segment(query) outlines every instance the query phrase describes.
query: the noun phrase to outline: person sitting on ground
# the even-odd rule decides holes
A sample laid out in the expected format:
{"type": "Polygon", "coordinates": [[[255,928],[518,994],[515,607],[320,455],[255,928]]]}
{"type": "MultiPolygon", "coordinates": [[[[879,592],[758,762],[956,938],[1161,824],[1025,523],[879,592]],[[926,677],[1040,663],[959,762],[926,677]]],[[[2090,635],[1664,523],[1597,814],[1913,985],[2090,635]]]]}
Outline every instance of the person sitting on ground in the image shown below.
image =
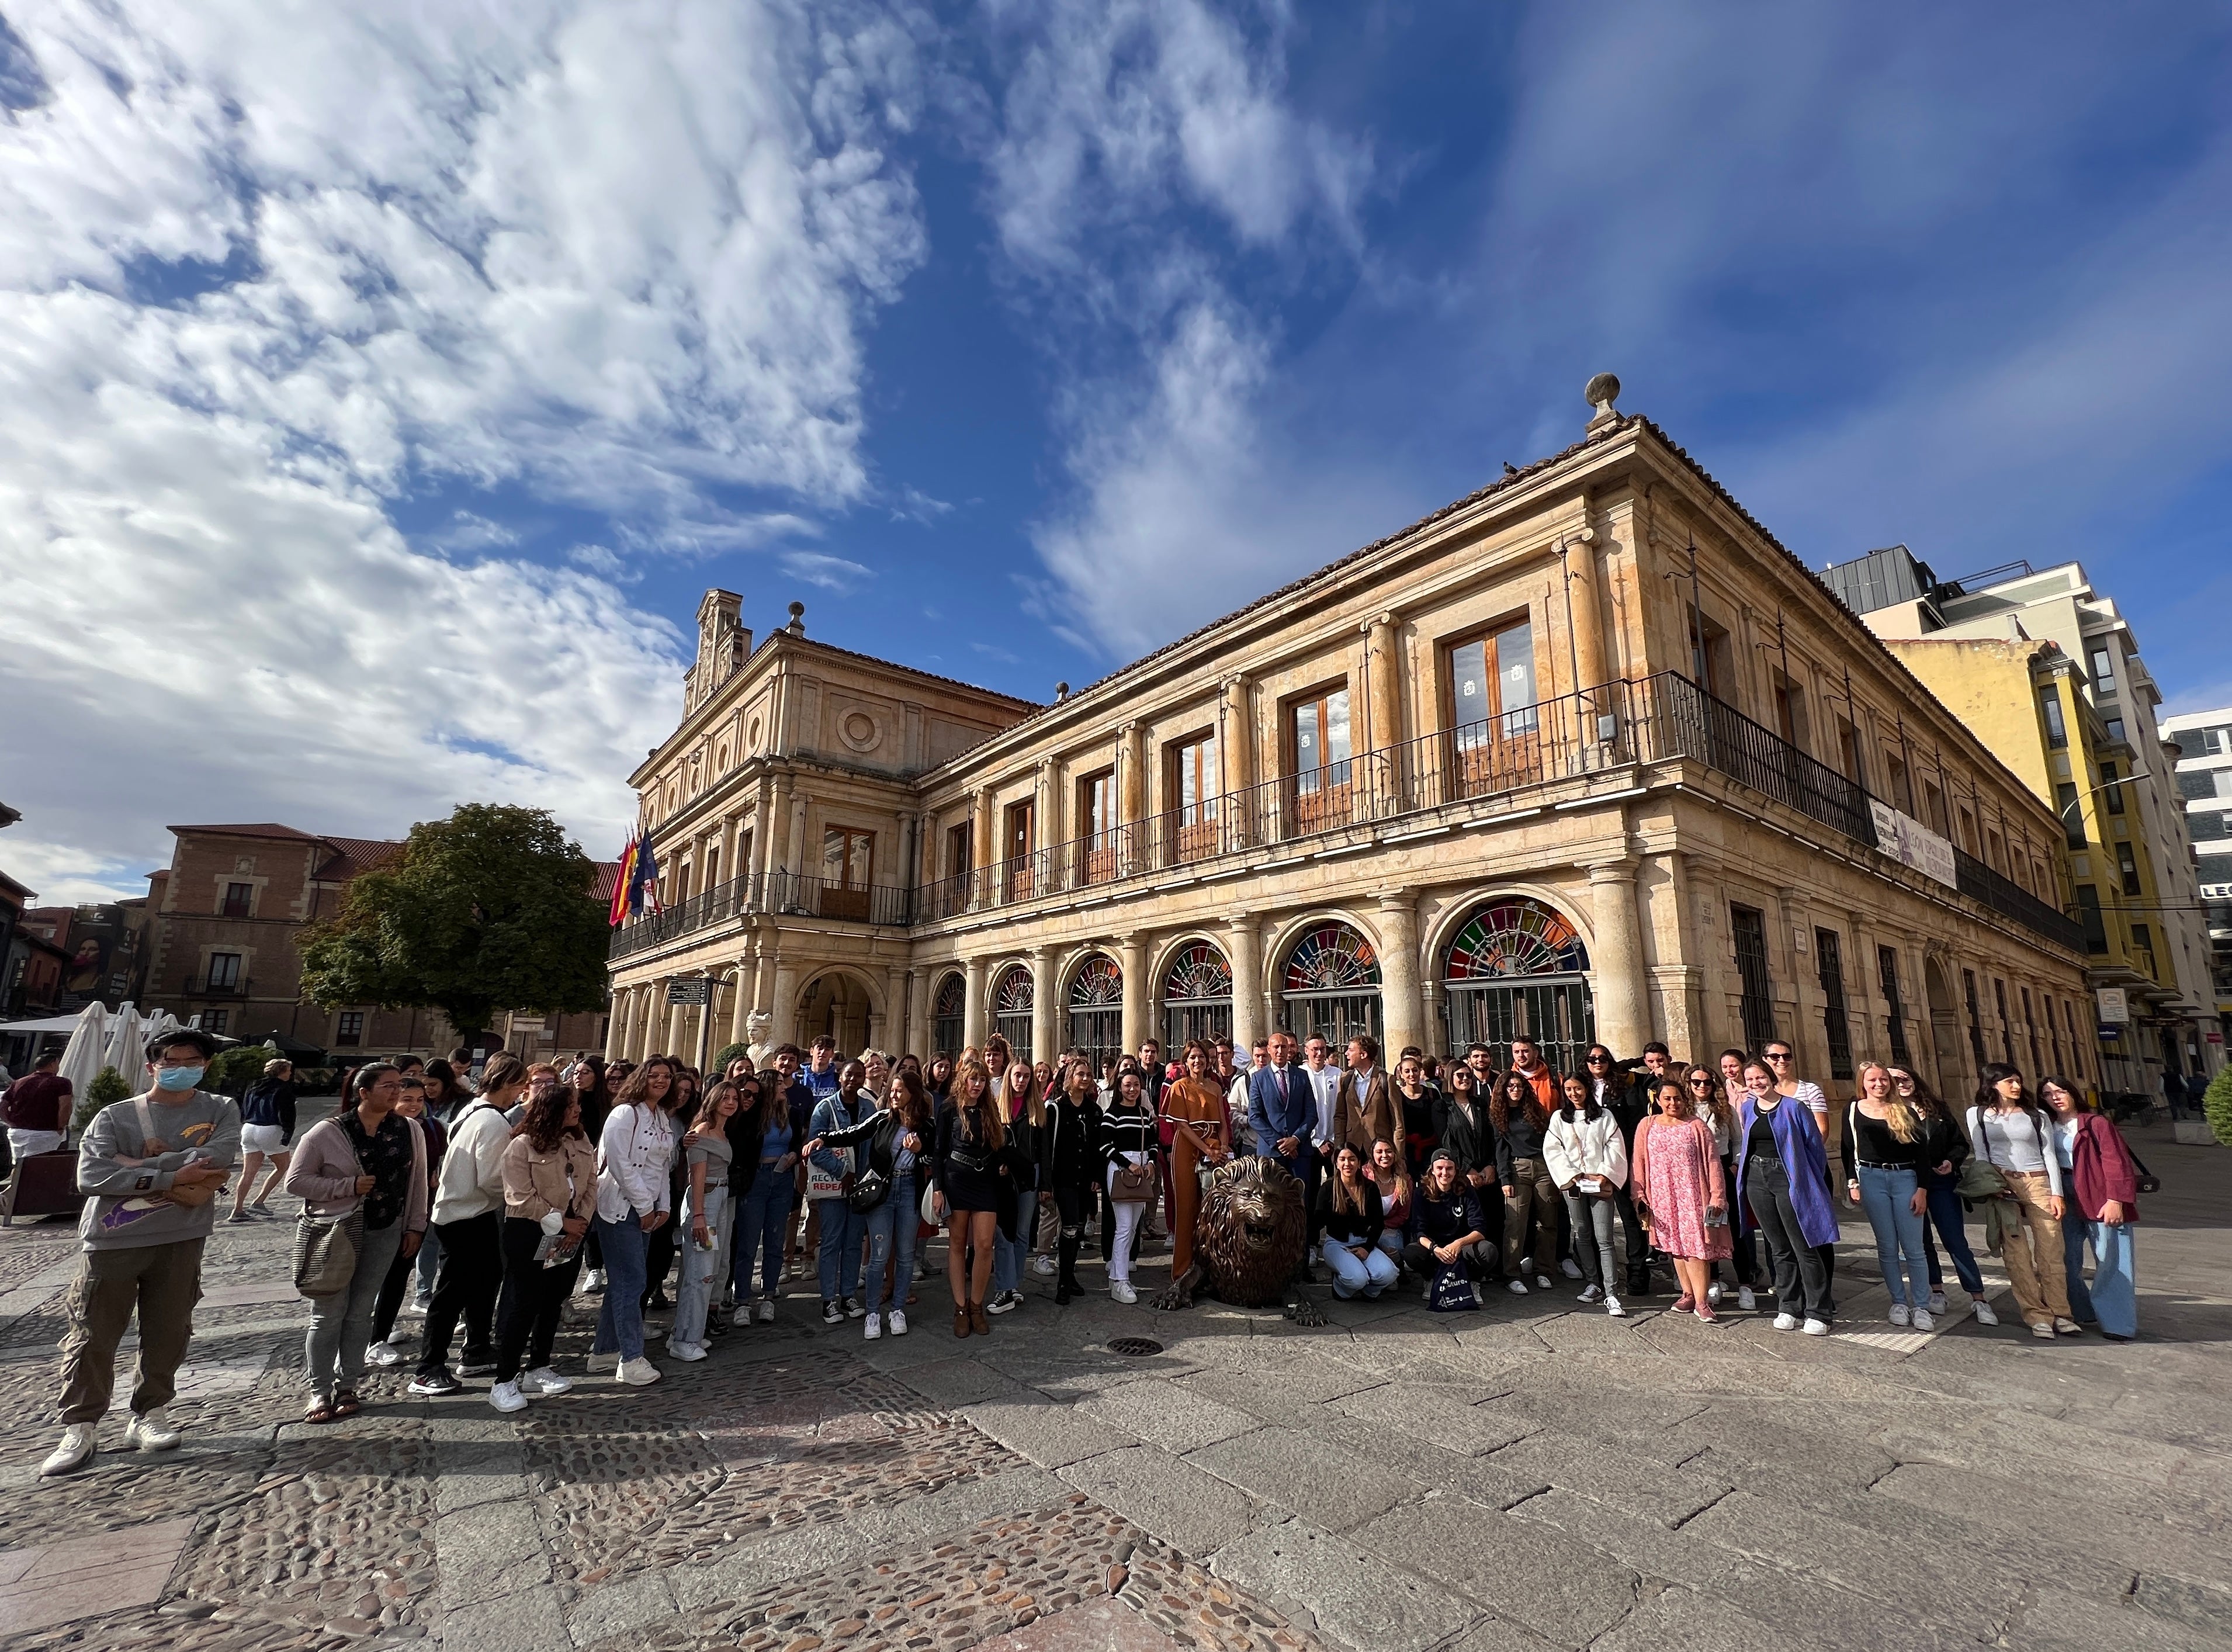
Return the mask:
{"type": "Polygon", "coordinates": [[[1384,1226],[1382,1198],[1375,1182],[1363,1173],[1354,1148],[1344,1142],[1337,1152],[1334,1175],[1328,1180],[1321,1197],[1322,1257],[1333,1272],[1334,1295],[1345,1300],[1359,1295],[1374,1299],[1398,1278],[1398,1264],[1379,1245],[1384,1226]]]}
{"type": "Polygon", "coordinates": [[[1482,1282],[1496,1277],[1497,1247],[1486,1235],[1479,1201],[1460,1176],[1453,1154],[1439,1149],[1430,1159],[1427,1181],[1415,1191],[1404,1261],[1426,1280],[1430,1301],[1435,1300],[1434,1281],[1443,1267],[1462,1266],[1477,1305],[1482,1282]]]}
{"type": "Polygon", "coordinates": [[[1405,1168],[1402,1153],[1394,1143],[1383,1137],[1372,1144],[1368,1163],[1362,1171],[1380,1195],[1384,1226],[1377,1243],[1397,1266],[1397,1276],[1399,1280],[1403,1234],[1407,1227],[1416,1183],[1405,1168]]]}

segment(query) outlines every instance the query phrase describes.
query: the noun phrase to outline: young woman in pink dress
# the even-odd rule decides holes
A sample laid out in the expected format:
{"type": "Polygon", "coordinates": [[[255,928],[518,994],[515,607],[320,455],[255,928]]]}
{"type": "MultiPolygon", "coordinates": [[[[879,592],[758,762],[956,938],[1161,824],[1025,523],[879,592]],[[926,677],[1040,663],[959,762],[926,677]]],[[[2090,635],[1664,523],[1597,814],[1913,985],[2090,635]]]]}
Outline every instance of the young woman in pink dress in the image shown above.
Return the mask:
{"type": "Polygon", "coordinates": [[[1699,1118],[1680,1078],[1671,1072],[1654,1083],[1652,1100],[1659,1111],[1638,1125],[1634,1144],[1632,1187],[1654,1246],[1671,1259],[1683,1291],[1673,1307],[1676,1312],[1694,1311],[1700,1321],[1712,1325],[1719,1322],[1707,1295],[1714,1261],[1731,1257],[1728,1193],[1710,1128],[1699,1118]]]}

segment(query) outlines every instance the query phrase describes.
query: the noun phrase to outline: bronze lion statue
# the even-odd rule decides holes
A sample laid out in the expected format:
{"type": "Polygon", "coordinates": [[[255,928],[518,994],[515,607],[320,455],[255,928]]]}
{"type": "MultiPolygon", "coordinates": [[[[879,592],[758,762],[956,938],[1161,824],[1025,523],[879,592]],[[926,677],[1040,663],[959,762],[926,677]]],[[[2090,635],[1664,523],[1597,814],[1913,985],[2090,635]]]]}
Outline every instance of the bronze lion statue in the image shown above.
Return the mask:
{"type": "Polygon", "coordinates": [[[1191,1308],[1197,1291],[1205,1290],[1235,1306],[1258,1307],[1282,1304],[1287,1317],[1309,1326],[1326,1323],[1301,1279],[1307,1227],[1303,1185],[1281,1165],[1268,1158],[1235,1158],[1209,1173],[1197,1219],[1192,1266],[1152,1301],[1156,1309],[1170,1311],[1191,1308]]]}

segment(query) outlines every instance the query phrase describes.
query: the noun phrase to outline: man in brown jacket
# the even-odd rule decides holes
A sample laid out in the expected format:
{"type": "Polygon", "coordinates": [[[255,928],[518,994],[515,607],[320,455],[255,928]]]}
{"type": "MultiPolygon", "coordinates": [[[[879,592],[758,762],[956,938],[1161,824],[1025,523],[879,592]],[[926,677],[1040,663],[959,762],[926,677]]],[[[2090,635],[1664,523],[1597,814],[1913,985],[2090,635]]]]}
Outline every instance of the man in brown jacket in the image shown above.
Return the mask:
{"type": "Polygon", "coordinates": [[[1334,1141],[1353,1146],[1368,1164],[1373,1141],[1383,1139],[1400,1146],[1404,1140],[1401,1109],[1394,1096],[1389,1076],[1380,1063],[1378,1042],[1366,1034],[1353,1037],[1347,1046],[1348,1066],[1339,1080],[1335,1096],[1334,1141]]]}

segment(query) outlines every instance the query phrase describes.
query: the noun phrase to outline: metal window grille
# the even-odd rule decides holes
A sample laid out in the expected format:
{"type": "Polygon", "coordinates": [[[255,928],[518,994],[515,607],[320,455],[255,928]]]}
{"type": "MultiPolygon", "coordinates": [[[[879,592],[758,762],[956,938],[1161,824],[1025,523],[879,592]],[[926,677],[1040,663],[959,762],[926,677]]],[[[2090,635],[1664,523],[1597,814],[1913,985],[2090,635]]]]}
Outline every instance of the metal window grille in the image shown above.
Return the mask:
{"type": "Polygon", "coordinates": [[[1911,1060],[1905,1033],[1905,1022],[1896,949],[1890,946],[1878,946],[1878,968],[1883,994],[1886,1004],[1886,1028],[1891,1057],[1901,1066],[1911,1066],[1911,1060]]]}
{"type": "Polygon", "coordinates": [[[1825,998],[1823,1019],[1833,1078],[1849,1081],[1854,1074],[1848,1014],[1841,970],[1840,940],[1836,931],[1818,927],[1815,932],[1815,951],[1820,986],[1825,998]]]}
{"type": "Polygon", "coordinates": [[[1763,915],[1759,909],[1732,904],[1730,908],[1735,951],[1741,983],[1740,1011],[1748,1048],[1755,1051],[1777,1038],[1763,915]]]}

